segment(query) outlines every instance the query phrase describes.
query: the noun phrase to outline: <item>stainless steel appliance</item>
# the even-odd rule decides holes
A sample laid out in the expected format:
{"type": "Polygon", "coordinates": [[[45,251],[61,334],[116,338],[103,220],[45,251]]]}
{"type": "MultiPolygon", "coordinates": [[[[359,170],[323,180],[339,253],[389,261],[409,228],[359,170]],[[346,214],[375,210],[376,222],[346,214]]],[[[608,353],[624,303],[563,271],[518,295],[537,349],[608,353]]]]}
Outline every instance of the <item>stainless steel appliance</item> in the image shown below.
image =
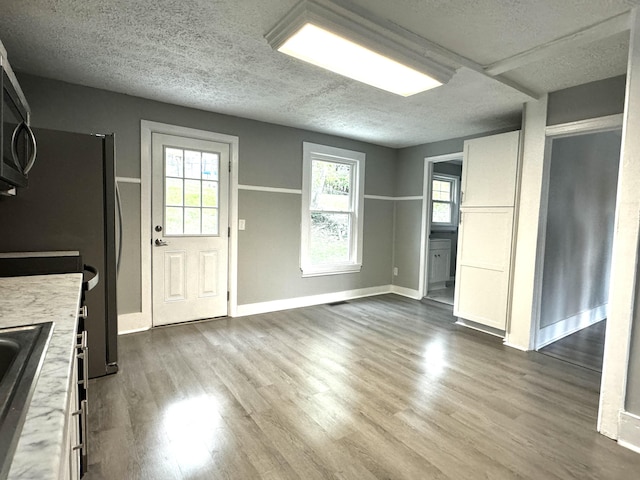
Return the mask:
{"type": "MultiPolygon", "coordinates": [[[[78,251],[84,263],[96,267],[100,280],[95,288],[85,293],[88,310],[85,327],[88,332],[88,345],[90,353],[89,374],[91,378],[117,372],[117,305],[116,301],[117,243],[115,164],[114,139],[112,135],[99,136],[40,129],[35,129],[39,147],[39,159],[31,173],[28,187],[13,197],[0,197],[0,252],[25,252],[78,251]]],[[[34,262],[43,266],[52,260],[42,256],[34,262]]],[[[57,269],[48,269],[52,274],[57,269]]]]}
{"type": "Polygon", "coordinates": [[[0,151],[3,155],[0,159],[0,194],[9,195],[14,195],[17,187],[26,187],[28,182],[28,174],[35,162],[37,150],[35,137],[30,126],[30,110],[26,99],[7,60],[7,55],[0,41],[0,90],[2,94],[2,102],[0,106],[0,151]]]}

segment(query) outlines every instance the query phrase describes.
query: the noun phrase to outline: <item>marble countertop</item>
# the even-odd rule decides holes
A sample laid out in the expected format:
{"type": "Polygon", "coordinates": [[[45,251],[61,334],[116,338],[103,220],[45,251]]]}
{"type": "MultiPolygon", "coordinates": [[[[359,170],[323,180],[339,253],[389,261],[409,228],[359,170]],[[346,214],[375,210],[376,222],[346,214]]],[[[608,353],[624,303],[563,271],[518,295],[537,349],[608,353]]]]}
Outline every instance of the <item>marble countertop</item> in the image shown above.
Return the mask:
{"type": "Polygon", "coordinates": [[[54,322],[53,333],[25,420],[8,477],[11,480],[37,479],[41,480],[58,479],[64,446],[65,424],[76,340],[77,317],[81,295],[82,273],[69,274],[0,278],[0,328],[48,322],[54,322]]]}

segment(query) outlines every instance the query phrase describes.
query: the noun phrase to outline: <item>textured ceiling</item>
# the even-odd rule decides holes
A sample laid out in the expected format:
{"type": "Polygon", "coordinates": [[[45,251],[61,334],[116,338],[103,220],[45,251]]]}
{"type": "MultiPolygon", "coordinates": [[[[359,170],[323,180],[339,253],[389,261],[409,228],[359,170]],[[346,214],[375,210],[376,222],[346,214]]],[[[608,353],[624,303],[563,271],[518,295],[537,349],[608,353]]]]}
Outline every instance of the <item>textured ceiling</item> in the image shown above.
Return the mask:
{"type": "MultiPolygon", "coordinates": [[[[405,99],[338,76],[272,51],[263,37],[297,2],[292,0],[29,0],[3,2],[0,20],[0,35],[14,69],[27,73],[177,104],[334,134],[395,147],[408,146],[518,125],[522,103],[529,97],[486,76],[461,67],[448,85],[405,99]]],[[[352,4],[485,66],[607,19],[629,9],[633,0],[385,0],[338,0],[346,5],[352,4]]],[[[628,32],[575,48],[559,56],[545,58],[505,73],[505,77],[538,92],[547,92],[620,74],[626,70],[628,32]]]]}

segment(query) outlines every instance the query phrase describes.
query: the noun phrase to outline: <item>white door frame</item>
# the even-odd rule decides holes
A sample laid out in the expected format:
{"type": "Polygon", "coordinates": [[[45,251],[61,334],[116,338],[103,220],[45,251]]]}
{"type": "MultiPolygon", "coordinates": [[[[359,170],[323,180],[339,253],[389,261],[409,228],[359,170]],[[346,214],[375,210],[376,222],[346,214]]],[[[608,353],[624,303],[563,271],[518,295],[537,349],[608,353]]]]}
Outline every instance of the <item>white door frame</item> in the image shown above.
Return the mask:
{"type": "Polygon", "coordinates": [[[427,277],[429,274],[428,267],[429,238],[429,233],[431,229],[431,195],[433,172],[433,164],[455,160],[463,160],[463,151],[443,155],[424,157],[424,164],[423,195],[420,253],[420,263],[418,292],[420,292],[421,298],[426,296],[428,292],[428,284],[427,277]]]}
{"type": "Polygon", "coordinates": [[[152,166],[151,145],[152,133],[158,133],[211,141],[228,144],[230,148],[230,159],[231,172],[229,176],[229,225],[230,229],[229,246],[228,285],[230,295],[228,305],[228,315],[232,317],[236,315],[237,309],[237,266],[238,234],[237,230],[238,210],[238,192],[239,138],[235,136],[208,131],[144,120],[141,120],[141,269],[141,309],[143,326],[149,329],[152,325],[152,276],[151,247],[152,229],[151,206],[152,166]]]}

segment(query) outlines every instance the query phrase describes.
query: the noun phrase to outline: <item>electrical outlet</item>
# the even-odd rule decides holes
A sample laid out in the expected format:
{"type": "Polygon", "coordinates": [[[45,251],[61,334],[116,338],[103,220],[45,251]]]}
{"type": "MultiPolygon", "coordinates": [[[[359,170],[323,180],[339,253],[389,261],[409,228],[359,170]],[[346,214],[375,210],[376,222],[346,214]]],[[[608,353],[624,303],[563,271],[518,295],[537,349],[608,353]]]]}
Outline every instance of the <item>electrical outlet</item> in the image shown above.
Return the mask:
{"type": "Polygon", "coordinates": [[[245,229],[246,224],[245,223],[245,219],[239,219],[238,222],[238,228],[240,231],[244,231],[245,229]]]}
{"type": "Polygon", "coordinates": [[[398,276],[398,267],[393,267],[393,276],[398,276]]]}

